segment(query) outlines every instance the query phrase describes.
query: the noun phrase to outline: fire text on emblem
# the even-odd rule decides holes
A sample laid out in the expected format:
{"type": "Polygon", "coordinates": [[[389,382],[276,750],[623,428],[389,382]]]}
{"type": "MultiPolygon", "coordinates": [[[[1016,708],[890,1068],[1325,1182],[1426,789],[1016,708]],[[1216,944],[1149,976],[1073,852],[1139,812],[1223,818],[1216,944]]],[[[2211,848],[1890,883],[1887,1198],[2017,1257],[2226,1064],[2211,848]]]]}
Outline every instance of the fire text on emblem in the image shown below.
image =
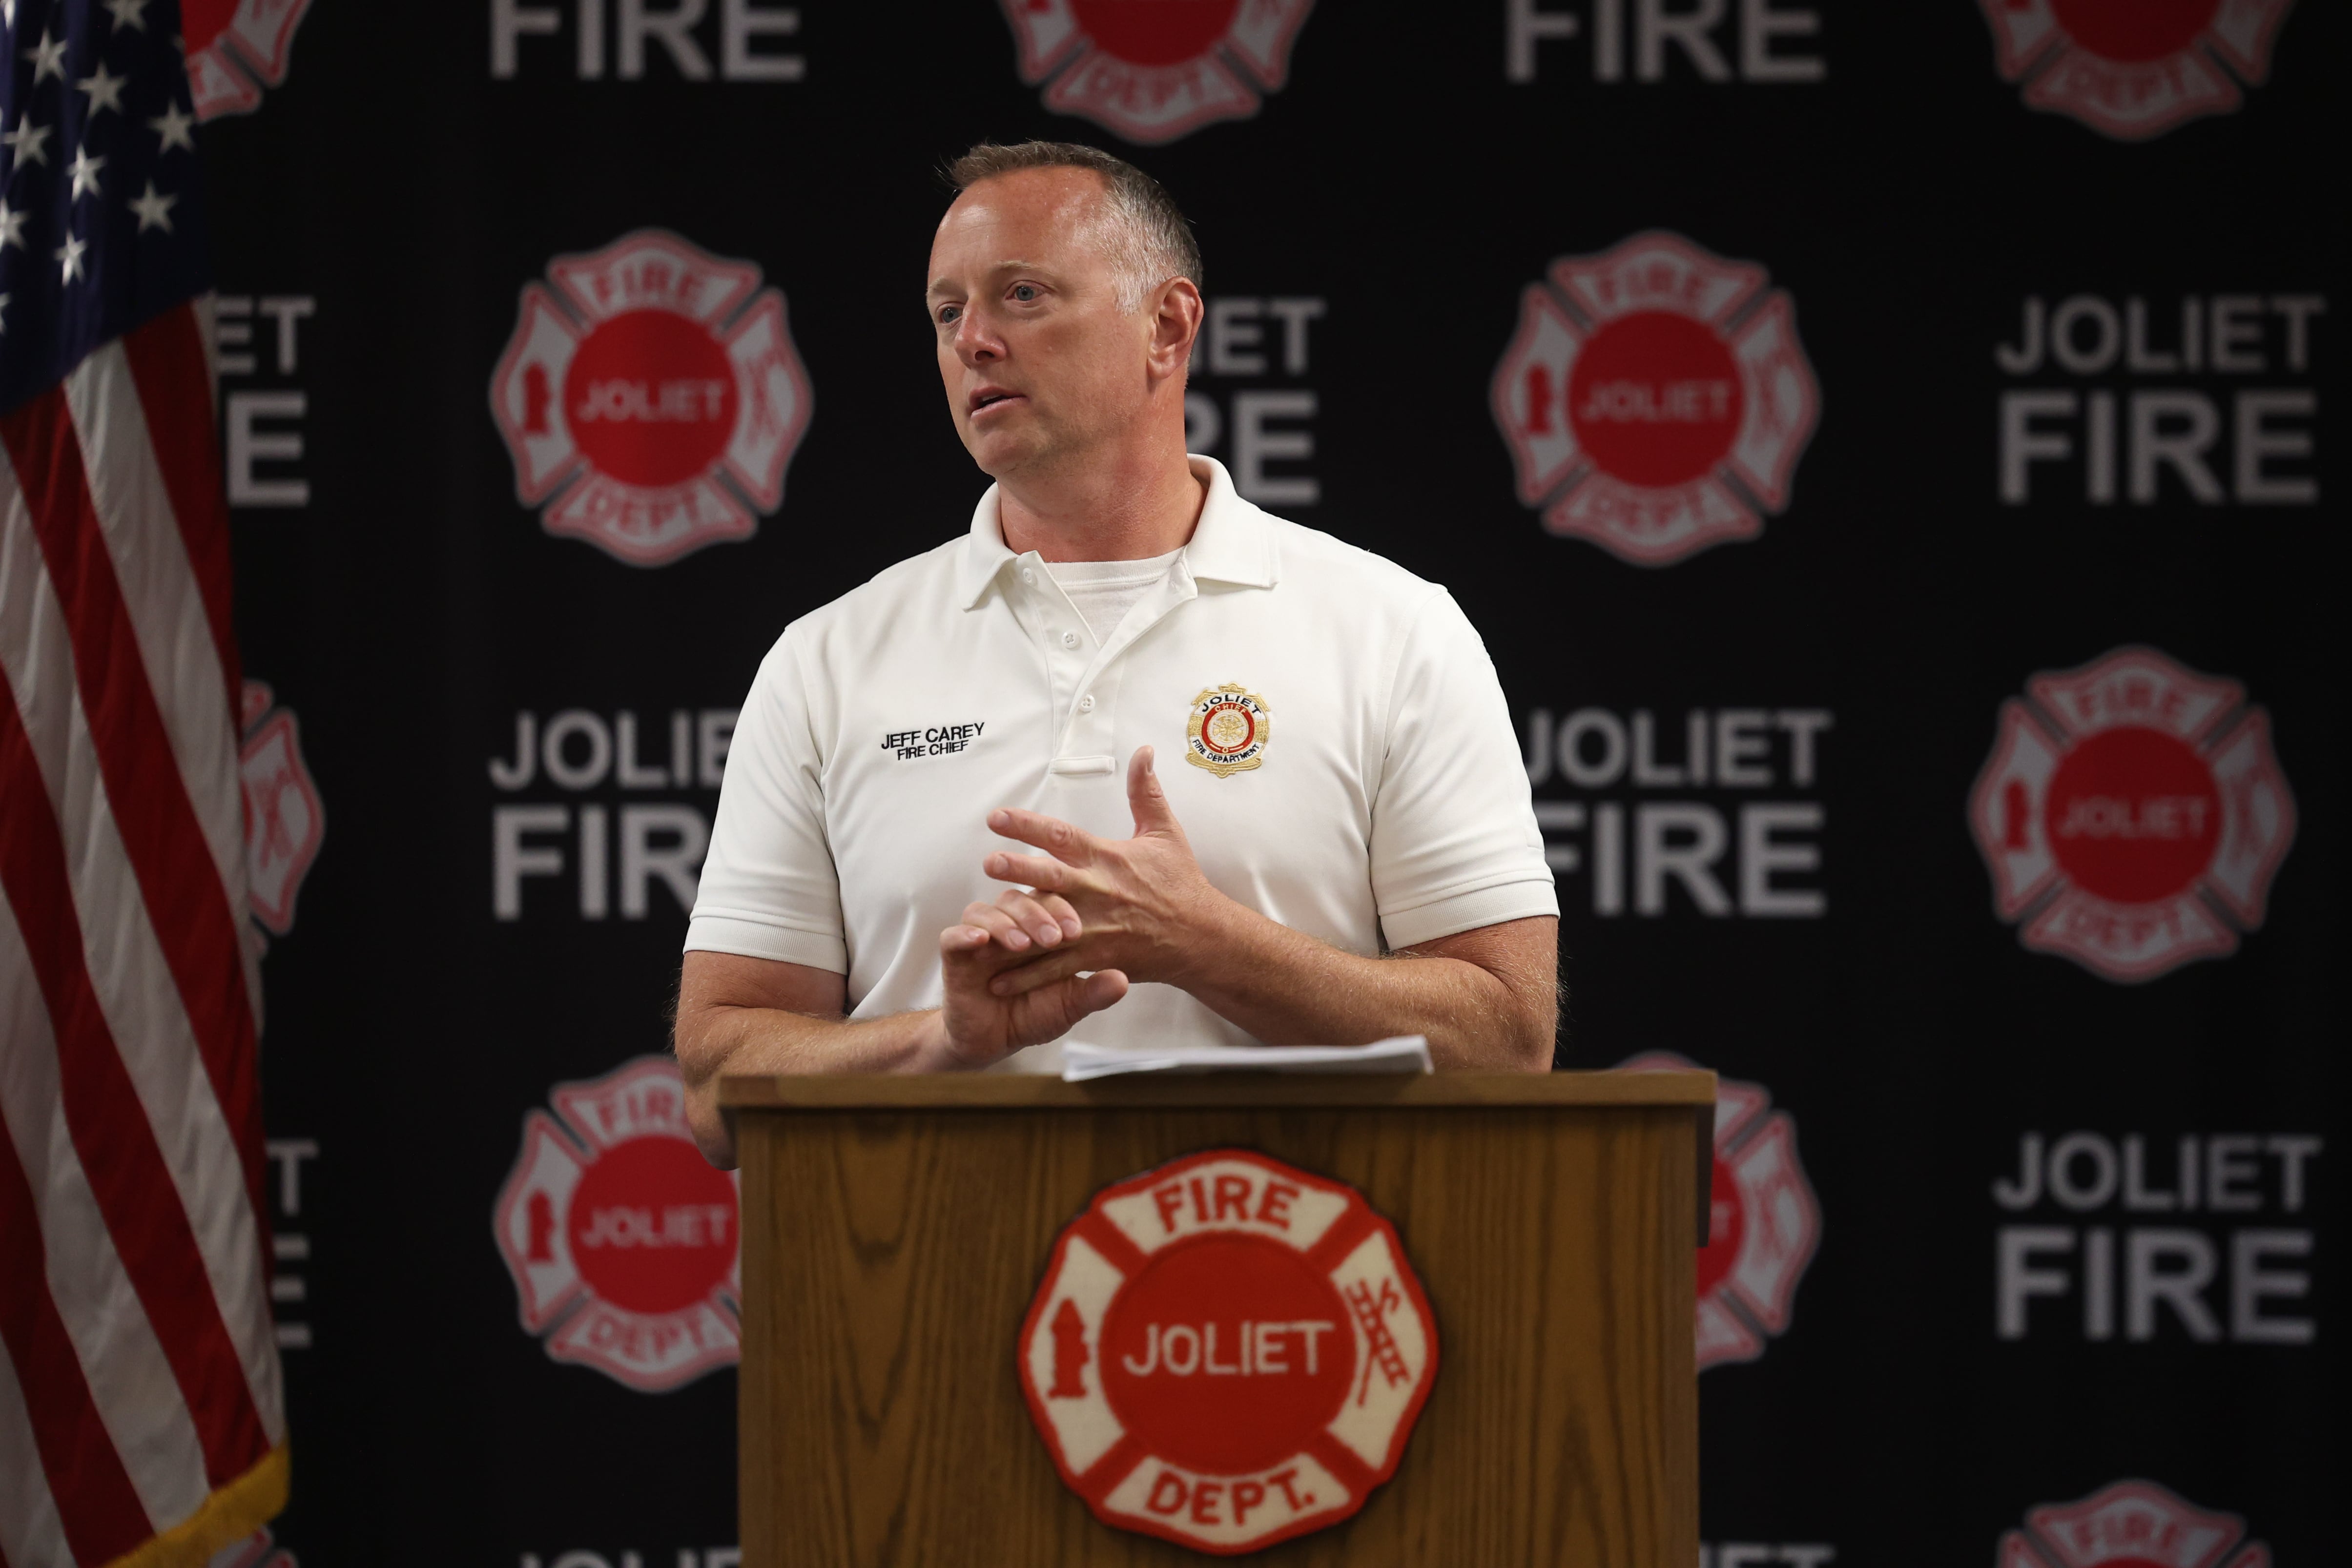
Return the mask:
{"type": "Polygon", "coordinates": [[[716,541],[746,539],[782,502],[784,473],[810,421],[810,386],[788,330],[784,300],[751,262],[719,258],[663,230],[639,230],[593,254],[558,257],[549,267],[551,289],[533,281],[521,291],[519,322],[492,376],[491,409],[516,466],[518,500],[540,507],[549,533],[583,538],[631,565],[660,566],[716,541]]]}
{"type": "Polygon", "coordinates": [[[226,114],[247,112],[258,107],[265,89],[281,85],[287,76],[294,35],[311,0],[186,0],[181,8],[182,39],[195,119],[201,121],[226,114]]]}
{"type": "Polygon", "coordinates": [[[1438,1349],[1433,1316],[1394,1230],[1353,1188],[1239,1148],[1197,1153],[1104,1189],[1062,1234],[1022,1331],[1017,1364],[1027,1404],[1064,1479],[1104,1523],[1224,1555],[1252,1551],[1350,1518],[1394,1471],[1435,1374],[1438,1349]]]}
{"type": "Polygon", "coordinates": [[[247,679],[242,689],[240,773],[251,914],[268,931],[282,937],[293,929],[299,888],[320,850],[325,826],[323,805],[303,755],[295,716],[289,709],[275,708],[272,689],[265,683],[247,679]]]}
{"type": "Polygon", "coordinates": [[[522,1328],[544,1338],[550,1358],[591,1366],[641,1392],[665,1392],[739,1360],[740,1293],[736,1181],[707,1164],[691,1138],[678,1068],[669,1057],[645,1057],[593,1081],[557,1084],[550,1095],[557,1116],[533,1109],[524,1120],[522,1151],[495,1205],[496,1241],[517,1286],[522,1328]]]}
{"type": "Polygon", "coordinates": [[[2294,0],[1980,0],[1995,35],[1998,69],[2005,81],[2026,80],[2023,98],[2034,109],[2067,114],[2105,135],[2122,140],[2148,139],[2198,116],[2233,111],[2242,100],[2238,80],[2259,86],[2268,74],[2273,41],[2294,0]]]}
{"type": "Polygon", "coordinates": [[[2225,956],[2263,922],[2269,885],[2295,833],[2295,805],[2271,744],[2269,717],[2260,707],[2247,708],[2238,682],[2195,673],[2154,649],[2126,647],[2076,670],[2041,673],[2027,682],[2027,695],[2003,703],[1995,749],[1974,787],[1969,821],[1991,872],[1999,917],[2018,923],[2027,948],[2063,954],[2113,982],[2143,982],[2198,958],[2225,956]]]}
{"type": "Polygon", "coordinates": [[[1286,81],[1290,50],[1314,0],[1001,0],[1018,44],[1021,78],[1031,85],[1052,79],[1043,97],[1048,109],[1093,120],[1131,142],[1149,144],[1169,142],[1213,121],[1255,116],[1264,93],[1279,90],[1286,81]]]}
{"type": "Polygon", "coordinates": [[[1640,233],[1602,254],[1563,258],[1523,294],[1519,325],[1494,374],[1491,411],[1516,462],[1518,494],[1554,533],[1586,538],[1637,566],[1666,566],[1720,542],[1752,538],[1790,502],[1791,475],[1817,422],[1819,390],[1795,331],[1793,304],[1786,291],[1769,289],[1761,266],[1720,258],[1675,234],[1640,233]]]}
{"type": "MultiPolygon", "coordinates": [[[[1822,1225],[1819,1205],[1798,1157],[1796,1121],[1788,1111],[1770,1109],[1770,1091],[1760,1085],[1719,1078],[1711,1177],[1709,1241],[1696,1258],[1696,1368],[1756,1360],[1790,1324],[1798,1287],[1819,1245],[1822,1225]]],[[[1654,1052],[1619,1063],[1618,1070],[1689,1070],[1697,1065],[1673,1052],[1654,1052]]]]}
{"type": "Polygon", "coordinates": [[[2118,1481],[2088,1497],[2069,1504],[2043,1505],[2028,1511],[2024,1529],[2005,1532],[2000,1545],[1996,1568],[2268,1568],[2273,1559],[2265,1542],[2246,1540],[2244,1521],[2236,1516],[2209,1511],[2191,1505],[2167,1489],[2144,1479],[2118,1481]]]}

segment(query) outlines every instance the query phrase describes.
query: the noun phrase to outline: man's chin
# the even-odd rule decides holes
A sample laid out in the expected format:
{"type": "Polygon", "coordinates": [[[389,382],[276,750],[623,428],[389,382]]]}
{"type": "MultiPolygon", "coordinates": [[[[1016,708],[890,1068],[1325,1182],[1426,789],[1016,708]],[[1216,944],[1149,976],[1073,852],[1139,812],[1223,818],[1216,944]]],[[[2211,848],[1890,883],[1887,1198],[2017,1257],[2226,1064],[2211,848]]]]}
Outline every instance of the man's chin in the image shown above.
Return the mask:
{"type": "Polygon", "coordinates": [[[991,478],[1001,481],[1045,465],[1051,458],[1051,444],[1037,431],[993,430],[967,435],[966,445],[978,468],[991,478]]]}

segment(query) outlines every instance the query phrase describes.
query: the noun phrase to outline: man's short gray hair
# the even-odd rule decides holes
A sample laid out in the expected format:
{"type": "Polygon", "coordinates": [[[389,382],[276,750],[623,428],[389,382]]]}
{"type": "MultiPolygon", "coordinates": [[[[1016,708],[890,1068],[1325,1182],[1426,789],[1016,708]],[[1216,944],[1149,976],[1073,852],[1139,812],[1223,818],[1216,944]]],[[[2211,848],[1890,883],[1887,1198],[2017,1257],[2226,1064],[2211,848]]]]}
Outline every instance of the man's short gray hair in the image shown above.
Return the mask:
{"type": "Polygon", "coordinates": [[[1105,183],[1111,232],[1103,237],[1119,275],[1120,310],[1133,313],[1158,287],[1180,276],[1203,288],[1203,266],[1192,228],[1165,188],[1145,173],[1116,156],[1082,143],[1032,141],[1013,144],[980,143],[949,164],[944,174],[959,195],[983,180],[1032,169],[1075,168],[1095,172],[1105,183]]]}

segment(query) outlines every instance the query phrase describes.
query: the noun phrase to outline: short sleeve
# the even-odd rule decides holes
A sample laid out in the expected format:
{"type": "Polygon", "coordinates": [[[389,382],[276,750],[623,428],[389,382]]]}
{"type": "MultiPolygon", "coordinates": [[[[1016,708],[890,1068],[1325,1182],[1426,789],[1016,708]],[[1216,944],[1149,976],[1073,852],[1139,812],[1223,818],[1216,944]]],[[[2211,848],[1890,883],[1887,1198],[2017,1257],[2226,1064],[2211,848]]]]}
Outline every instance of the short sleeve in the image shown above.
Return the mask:
{"type": "Polygon", "coordinates": [[[761,663],[730,743],[715,824],[685,945],[687,951],[713,951],[781,961],[845,973],[848,969],[837,873],[825,831],[822,759],[814,736],[795,638],[789,630],[761,663]]]}
{"type": "Polygon", "coordinates": [[[1425,601],[1406,635],[1392,685],[1385,753],[1371,811],[1370,867],[1375,901],[1385,940],[1391,951],[1506,921],[1558,914],[1558,901],[1507,706],[1484,643],[1451,595],[1439,589],[1425,601]]]}

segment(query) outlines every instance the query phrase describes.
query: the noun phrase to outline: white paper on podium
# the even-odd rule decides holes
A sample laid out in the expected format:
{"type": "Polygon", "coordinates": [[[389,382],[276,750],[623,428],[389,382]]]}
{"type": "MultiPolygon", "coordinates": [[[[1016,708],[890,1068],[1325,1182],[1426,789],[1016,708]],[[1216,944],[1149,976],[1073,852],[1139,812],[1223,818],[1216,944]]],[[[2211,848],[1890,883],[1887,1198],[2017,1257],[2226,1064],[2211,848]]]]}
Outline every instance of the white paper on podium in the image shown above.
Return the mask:
{"type": "Polygon", "coordinates": [[[1063,1080],[1077,1082],[1115,1075],[1145,1072],[1199,1072],[1236,1069],[1304,1073],[1434,1072],[1425,1036],[1397,1037],[1360,1047],[1244,1047],[1213,1046],[1172,1047],[1163,1050],[1139,1051],[1071,1043],[1063,1047],[1063,1080]]]}

